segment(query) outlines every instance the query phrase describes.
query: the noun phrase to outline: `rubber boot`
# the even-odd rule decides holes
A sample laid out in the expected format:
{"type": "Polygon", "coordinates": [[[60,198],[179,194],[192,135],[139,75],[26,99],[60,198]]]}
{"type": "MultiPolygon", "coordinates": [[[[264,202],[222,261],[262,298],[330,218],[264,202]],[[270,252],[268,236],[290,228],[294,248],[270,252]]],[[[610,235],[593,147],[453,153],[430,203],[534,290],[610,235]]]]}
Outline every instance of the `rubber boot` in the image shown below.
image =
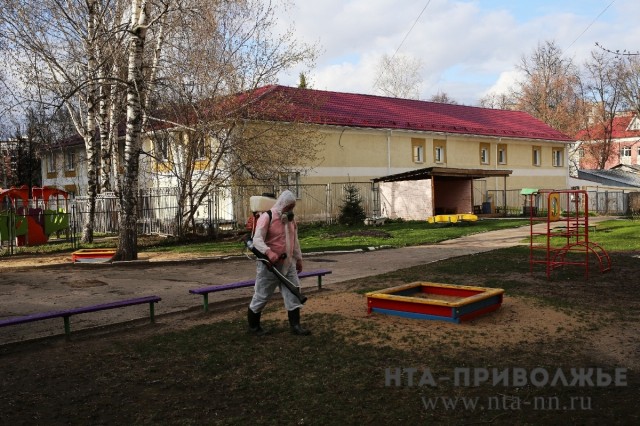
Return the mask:
{"type": "Polygon", "coordinates": [[[253,312],[249,307],[247,313],[249,331],[257,336],[262,336],[268,333],[263,329],[260,325],[261,312],[257,313],[253,312]]]}
{"type": "Polygon", "coordinates": [[[288,311],[288,316],[291,328],[291,333],[297,335],[310,335],[311,331],[302,327],[300,324],[300,308],[293,309],[295,310],[288,311]]]}

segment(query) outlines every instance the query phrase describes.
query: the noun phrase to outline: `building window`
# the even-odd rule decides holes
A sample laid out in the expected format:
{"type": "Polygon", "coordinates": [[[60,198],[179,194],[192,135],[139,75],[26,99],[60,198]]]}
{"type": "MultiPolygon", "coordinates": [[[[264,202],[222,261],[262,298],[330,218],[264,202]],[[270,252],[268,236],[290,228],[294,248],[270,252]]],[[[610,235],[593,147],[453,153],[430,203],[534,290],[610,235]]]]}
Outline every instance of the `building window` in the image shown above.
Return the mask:
{"type": "Polygon", "coordinates": [[[535,166],[540,166],[541,164],[541,147],[535,145],[532,149],[532,164],[535,166]]]}
{"type": "Polygon", "coordinates": [[[504,144],[499,144],[497,150],[498,160],[498,164],[504,165],[507,164],[507,146],[504,144]]]}
{"type": "Polygon", "coordinates": [[[198,159],[202,159],[206,158],[207,154],[206,145],[205,140],[202,138],[196,142],[195,149],[195,158],[198,159]]]}
{"type": "Polygon", "coordinates": [[[435,147],[434,158],[436,163],[442,163],[444,155],[443,154],[443,148],[441,147],[435,147]]]}
{"type": "Polygon", "coordinates": [[[621,148],[621,156],[624,157],[630,157],[631,155],[631,147],[627,146],[621,148]]]}
{"type": "Polygon", "coordinates": [[[75,171],[75,151],[73,150],[67,150],[65,154],[65,171],[75,171]]]}
{"type": "Polygon", "coordinates": [[[480,146],[480,164],[485,164],[485,165],[490,163],[490,144],[486,143],[481,143],[480,146]]]}
{"type": "Polygon", "coordinates": [[[559,167],[563,166],[563,150],[559,149],[553,149],[552,154],[553,155],[552,160],[552,165],[556,167],[559,167]]]}
{"type": "Polygon", "coordinates": [[[433,141],[434,147],[434,162],[437,163],[446,163],[446,141],[444,140],[435,140],[433,141]]]}
{"type": "Polygon", "coordinates": [[[54,173],[56,172],[55,165],[55,154],[52,152],[47,155],[47,173],[54,173]]]}
{"type": "Polygon", "coordinates": [[[70,184],[72,185],[64,185],[64,190],[74,196],[78,193],[78,190],[76,185],[70,184]]]}
{"type": "Polygon", "coordinates": [[[163,134],[158,134],[158,137],[155,142],[156,154],[156,161],[164,161],[168,160],[169,156],[168,157],[169,151],[169,135],[163,134]]]}
{"type": "Polygon", "coordinates": [[[423,139],[411,138],[412,146],[412,154],[413,162],[418,163],[424,163],[425,159],[425,140],[423,139]]]}
{"type": "Polygon", "coordinates": [[[299,200],[300,196],[300,187],[299,189],[300,173],[298,172],[294,172],[292,173],[284,173],[280,175],[280,182],[281,190],[287,189],[291,191],[299,200]]]}

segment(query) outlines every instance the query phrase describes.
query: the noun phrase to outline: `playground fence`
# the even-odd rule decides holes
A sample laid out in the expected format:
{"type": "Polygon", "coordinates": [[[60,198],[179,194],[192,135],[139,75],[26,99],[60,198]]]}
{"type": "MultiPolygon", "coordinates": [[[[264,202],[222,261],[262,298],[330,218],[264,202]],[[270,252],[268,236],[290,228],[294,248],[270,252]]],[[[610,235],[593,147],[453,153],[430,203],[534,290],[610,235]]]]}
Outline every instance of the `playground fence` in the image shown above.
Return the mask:
{"type": "MultiPolygon", "coordinates": [[[[180,206],[177,188],[147,189],[140,192],[138,207],[138,234],[160,234],[181,236],[181,231],[203,235],[211,235],[222,229],[242,229],[250,214],[249,201],[252,195],[264,193],[279,193],[285,187],[261,186],[230,186],[214,188],[207,193],[197,207],[188,200],[184,206],[180,206]],[[179,220],[193,207],[194,212],[193,219],[186,230],[182,230],[179,220]]],[[[330,224],[336,222],[345,196],[347,186],[353,185],[357,188],[367,217],[375,216],[380,213],[380,202],[376,187],[370,182],[353,182],[295,186],[288,188],[297,194],[296,219],[302,223],[318,222],[330,224]]],[[[588,191],[589,211],[600,215],[613,215],[638,214],[640,203],[640,192],[626,190],[616,191],[593,191],[588,191]]],[[[525,206],[525,196],[521,195],[519,189],[510,190],[485,191],[483,200],[476,200],[475,204],[491,204],[492,213],[509,217],[521,217],[529,214],[527,208],[532,208],[540,215],[546,214],[542,206],[525,206]]],[[[68,229],[62,231],[56,230],[56,236],[72,241],[74,245],[88,219],[88,197],[78,196],[69,200],[65,213],[61,211],[65,206],[52,203],[48,208],[57,212],[58,220],[68,223],[68,229]]],[[[96,198],[94,225],[94,234],[112,235],[118,232],[119,201],[114,193],[104,193],[96,198]]],[[[43,214],[35,211],[37,205],[25,205],[11,206],[4,201],[0,208],[0,253],[7,253],[7,247],[13,249],[13,236],[8,233],[15,226],[15,221],[10,223],[11,211],[23,213],[28,210],[33,214],[43,214]]]]}
{"type": "MultiPolygon", "coordinates": [[[[146,189],[141,191],[138,202],[138,231],[142,234],[158,234],[179,235],[181,231],[179,220],[185,217],[187,212],[194,210],[193,219],[189,225],[189,232],[200,234],[211,234],[220,229],[242,228],[248,219],[250,212],[250,197],[261,193],[278,193],[285,189],[290,189],[297,195],[296,218],[301,224],[315,222],[332,223],[337,220],[346,192],[347,186],[354,185],[358,190],[366,215],[371,216],[377,212],[374,201],[377,197],[371,182],[343,183],[299,185],[291,188],[267,186],[233,186],[217,187],[208,192],[197,206],[190,200],[186,200],[186,205],[181,205],[177,188],[146,189]]],[[[114,193],[100,194],[96,200],[94,223],[94,233],[118,233],[119,202],[114,193]]],[[[72,200],[75,207],[76,229],[80,230],[88,220],[88,197],[80,196],[72,200]]]]}
{"type": "MultiPolygon", "coordinates": [[[[626,190],[616,191],[603,191],[591,190],[587,192],[589,202],[588,211],[600,215],[623,215],[630,214],[633,206],[633,201],[639,192],[626,190]]],[[[508,216],[519,216],[528,215],[525,204],[526,196],[520,194],[521,189],[515,190],[491,190],[487,191],[487,200],[493,204],[495,213],[502,213],[508,216]]],[[[537,201],[538,205],[534,205],[534,211],[538,211],[539,215],[546,214],[543,208],[541,201],[537,201]]],[[[569,196],[562,193],[561,198],[569,196]]],[[[566,200],[562,199],[563,205],[566,205],[566,200]]]]}

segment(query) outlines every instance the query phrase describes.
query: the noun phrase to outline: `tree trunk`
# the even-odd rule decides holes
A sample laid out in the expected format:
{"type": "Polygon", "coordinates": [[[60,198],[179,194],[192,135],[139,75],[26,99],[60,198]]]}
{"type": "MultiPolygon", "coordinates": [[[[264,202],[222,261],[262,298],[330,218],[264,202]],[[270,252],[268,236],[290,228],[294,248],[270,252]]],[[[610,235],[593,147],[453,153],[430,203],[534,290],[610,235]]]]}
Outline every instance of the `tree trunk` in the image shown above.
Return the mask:
{"type": "Polygon", "coordinates": [[[112,190],[111,179],[111,154],[112,148],[110,136],[110,127],[114,124],[109,122],[109,115],[108,100],[112,97],[111,90],[111,85],[107,84],[105,80],[105,76],[104,65],[101,65],[99,73],[99,115],[100,145],[100,174],[101,192],[108,192],[112,190]]]}
{"type": "MultiPolygon", "coordinates": [[[[97,188],[97,172],[96,149],[93,145],[91,149],[87,148],[87,154],[91,159],[88,164],[89,165],[88,169],[87,210],[87,220],[83,227],[81,241],[83,243],[93,243],[94,233],[97,188]]],[[[95,137],[90,137],[91,140],[86,142],[87,146],[95,143],[95,137]]]]}
{"type": "Polygon", "coordinates": [[[137,215],[138,193],[138,178],[140,147],[140,138],[142,122],[142,104],[145,91],[142,69],[145,37],[146,37],[147,2],[139,4],[136,0],[132,0],[132,7],[131,29],[129,37],[129,47],[127,90],[127,109],[123,182],[121,194],[121,204],[119,222],[119,231],[118,248],[115,256],[116,260],[137,260],[137,215]]]}
{"type": "MultiPolygon", "coordinates": [[[[122,114],[121,110],[122,100],[122,95],[113,83],[110,88],[111,98],[111,102],[109,114],[109,120],[110,125],[108,138],[111,148],[110,153],[111,157],[109,161],[112,171],[111,175],[113,180],[112,185],[112,190],[119,196],[121,192],[121,182],[120,171],[123,170],[123,162],[120,154],[118,129],[122,114]]],[[[116,63],[113,70],[113,75],[119,75],[119,67],[116,63]]]]}
{"type": "MultiPolygon", "coordinates": [[[[88,61],[87,62],[87,75],[89,83],[89,87],[87,101],[87,118],[84,136],[87,159],[87,176],[88,184],[87,193],[88,197],[87,204],[88,219],[84,225],[82,232],[81,243],[89,243],[93,242],[94,235],[95,213],[97,189],[98,158],[99,154],[95,135],[97,94],[95,81],[92,79],[96,74],[97,62],[94,45],[89,44],[87,48],[88,61]]],[[[94,0],[87,3],[89,10],[87,25],[87,39],[93,39],[96,29],[95,24],[96,4],[94,0]]]]}

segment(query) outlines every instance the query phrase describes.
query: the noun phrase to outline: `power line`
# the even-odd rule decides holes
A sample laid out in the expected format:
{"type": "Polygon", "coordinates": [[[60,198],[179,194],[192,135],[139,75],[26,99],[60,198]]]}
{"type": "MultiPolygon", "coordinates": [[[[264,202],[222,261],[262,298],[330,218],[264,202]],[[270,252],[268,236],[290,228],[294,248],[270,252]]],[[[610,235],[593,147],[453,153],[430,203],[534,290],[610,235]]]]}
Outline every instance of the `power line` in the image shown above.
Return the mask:
{"type": "Polygon", "coordinates": [[[578,36],[566,49],[567,50],[576,43],[576,41],[586,33],[590,28],[613,4],[617,0],[612,0],[604,9],[578,36]]]}
{"type": "MultiPolygon", "coordinates": [[[[406,34],[397,48],[394,52],[389,61],[390,62],[393,60],[410,34],[425,11],[431,2],[431,0],[428,0],[426,4],[420,13],[415,20],[413,24],[406,34]]],[[[374,89],[381,78],[384,71],[379,74],[376,80],[373,85],[374,89]]]]}
{"type": "Polygon", "coordinates": [[[391,59],[393,59],[400,49],[412,31],[430,3],[431,1],[432,0],[428,0],[427,4],[424,7],[420,13],[407,33],[394,53],[391,59]]]}

